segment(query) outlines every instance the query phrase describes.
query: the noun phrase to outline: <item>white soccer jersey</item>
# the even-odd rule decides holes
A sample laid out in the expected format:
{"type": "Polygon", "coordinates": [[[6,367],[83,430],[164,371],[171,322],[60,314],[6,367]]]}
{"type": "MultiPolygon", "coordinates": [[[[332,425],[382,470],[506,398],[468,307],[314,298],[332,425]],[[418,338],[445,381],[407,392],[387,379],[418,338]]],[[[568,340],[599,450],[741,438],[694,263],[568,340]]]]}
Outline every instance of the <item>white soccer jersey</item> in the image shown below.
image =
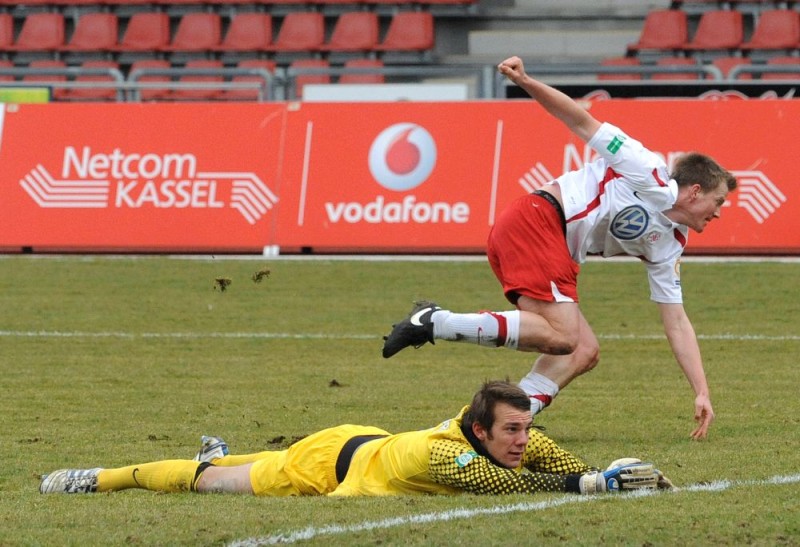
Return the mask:
{"type": "Polygon", "coordinates": [[[588,143],[600,156],[579,170],[566,173],[556,180],[560,186],[567,224],[567,241],[572,258],[581,264],[590,253],[609,257],[623,254],[641,258],[647,268],[652,300],[663,303],[682,303],[679,260],[688,238],[688,227],[670,221],[663,213],[674,205],[678,192],[677,183],[669,178],[666,164],[661,158],[611,124],[604,123],[588,143]]]}

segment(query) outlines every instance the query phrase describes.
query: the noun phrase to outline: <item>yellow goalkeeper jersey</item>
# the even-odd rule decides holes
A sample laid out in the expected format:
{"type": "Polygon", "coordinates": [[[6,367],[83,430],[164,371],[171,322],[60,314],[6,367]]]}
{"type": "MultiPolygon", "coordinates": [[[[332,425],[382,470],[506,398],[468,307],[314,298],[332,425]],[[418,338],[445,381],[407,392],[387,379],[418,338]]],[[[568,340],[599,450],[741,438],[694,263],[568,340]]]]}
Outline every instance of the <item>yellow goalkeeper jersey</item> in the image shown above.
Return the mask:
{"type": "Polygon", "coordinates": [[[457,494],[461,493],[494,494],[530,493],[548,491],[567,492],[566,481],[567,475],[580,475],[592,469],[577,457],[562,449],[553,441],[535,429],[530,431],[530,438],[520,465],[517,469],[509,469],[498,464],[475,442],[473,446],[461,430],[462,418],[468,405],[457,416],[430,429],[396,434],[368,442],[360,446],[353,456],[346,478],[330,495],[352,496],[357,495],[382,495],[427,493],[438,494],[457,494]]]}

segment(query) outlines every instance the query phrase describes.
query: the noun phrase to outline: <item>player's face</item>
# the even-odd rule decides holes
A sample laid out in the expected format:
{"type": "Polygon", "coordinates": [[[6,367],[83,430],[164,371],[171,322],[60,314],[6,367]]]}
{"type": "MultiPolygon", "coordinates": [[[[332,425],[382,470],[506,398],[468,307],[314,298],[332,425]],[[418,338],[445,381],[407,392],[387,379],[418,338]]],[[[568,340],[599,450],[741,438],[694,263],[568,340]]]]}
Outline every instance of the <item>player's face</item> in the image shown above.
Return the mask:
{"type": "Polygon", "coordinates": [[[525,448],[529,439],[529,430],[532,424],[532,416],[530,410],[524,411],[519,410],[505,403],[498,403],[495,408],[495,421],[490,431],[486,431],[478,426],[479,430],[475,432],[484,447],[493,458],[503,465],[509,468],[514,468],[520,465],[525,448]]]}
{"type": "Polygon", "coordinates": [[[702,191],[699,185],[693,185],[690,190],[690,197],[688,205],[689,219],[688,227],[699,233],[703,231],[710,221],[720,217],[720,211],[722,206],[725,202],[728,192],[726,183],[721,183],[716,189],[706,192],[702,191]]]}

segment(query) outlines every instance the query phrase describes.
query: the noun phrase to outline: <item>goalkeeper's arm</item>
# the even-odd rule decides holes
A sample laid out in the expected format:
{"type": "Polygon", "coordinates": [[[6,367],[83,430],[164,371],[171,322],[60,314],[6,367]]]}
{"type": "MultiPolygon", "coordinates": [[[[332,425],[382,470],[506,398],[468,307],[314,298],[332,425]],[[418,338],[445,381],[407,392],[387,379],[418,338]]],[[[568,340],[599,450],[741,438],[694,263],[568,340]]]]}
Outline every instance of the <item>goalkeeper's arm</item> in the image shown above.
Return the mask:
{"type": "Polygon", "coordinates": [[[602,492],[615,492],[627,490],[644,490],[667,489],[672,488],[672,483],[659,471],[652,464],[633,458],[625,458],[613,461],[606,471],[589,472],[580,477],[580,490],[582,494],[590,494],[602,492]]]}

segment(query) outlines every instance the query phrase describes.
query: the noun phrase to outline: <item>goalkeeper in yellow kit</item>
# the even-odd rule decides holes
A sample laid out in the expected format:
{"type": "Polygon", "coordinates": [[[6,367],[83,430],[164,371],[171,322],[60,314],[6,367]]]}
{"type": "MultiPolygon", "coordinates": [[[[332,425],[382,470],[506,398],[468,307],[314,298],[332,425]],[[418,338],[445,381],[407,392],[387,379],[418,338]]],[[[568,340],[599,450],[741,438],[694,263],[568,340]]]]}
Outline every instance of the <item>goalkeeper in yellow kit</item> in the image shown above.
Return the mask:
{"type": "Polygon", "coordinates": [[[267,451],[246,455],[229,455],[227,445],[217,437],[204,437],[202,447],[193,460],[167,460],[112,469],[62,469],[44,476],[39,488],[41,493],[91,493],[137,488],[167,492],[216,492],[250,494],[261,496],[320,495],[354,496],[359,495],[444,494],[502,494],[548,492],[569,492],[585,494],[636,488],[670,488],[671,484],[652,464],[629,458],[615,461],[605,472],[591,467],[559,446],[551,439],[533,428],[528,396],[520,387],[507,381],[492,381],[485,383],[458,415],[430,429],[394,434],[375,427],[346,425],[326,429],[302,439],[285,450],[267,451]]]}

